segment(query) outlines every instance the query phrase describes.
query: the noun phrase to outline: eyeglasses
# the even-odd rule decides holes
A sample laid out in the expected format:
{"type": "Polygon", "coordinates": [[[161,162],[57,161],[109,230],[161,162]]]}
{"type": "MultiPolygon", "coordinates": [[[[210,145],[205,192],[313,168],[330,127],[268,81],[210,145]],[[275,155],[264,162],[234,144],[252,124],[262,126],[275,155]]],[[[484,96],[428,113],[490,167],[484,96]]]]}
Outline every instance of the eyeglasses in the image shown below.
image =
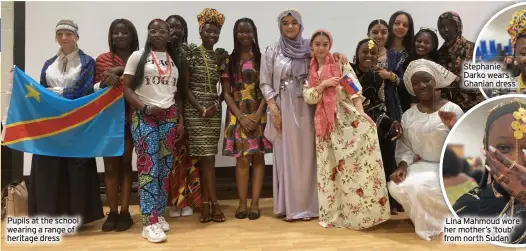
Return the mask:
{"type": "Polygon", "coordinates": [[[422,27],[421,26],[420,31],[424,30],[433,31],[435,33],[439,32],[437,31],[439,30],[432,28],[422,27]]]}
{"type": "Polygon", "coordinates": [[[148,30],[149,35],[156,36],[154,35],[159,35],[163,36],[168,34],[169,32],[169,31],[162,29],[157,30],[153,29],[149,29],[151,30],[148,30]]]}

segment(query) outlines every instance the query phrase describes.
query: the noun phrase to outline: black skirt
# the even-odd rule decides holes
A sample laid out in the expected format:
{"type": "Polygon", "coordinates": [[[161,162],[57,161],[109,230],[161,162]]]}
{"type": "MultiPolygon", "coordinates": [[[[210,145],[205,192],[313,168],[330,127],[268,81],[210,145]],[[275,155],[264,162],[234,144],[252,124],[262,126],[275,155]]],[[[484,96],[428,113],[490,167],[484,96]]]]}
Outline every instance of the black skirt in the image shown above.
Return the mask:
{"type": "Polygon", "coordinates": [[[73,217],[78,216],[82,217],[82,224],[86,224],[104,218],[99,185],[96,162],[95,158],[74,158],[54,157],[38,155],[33,155],[30,179],[28,186],[28,203],[30,215],[55,216],[69,216],[73,217]]]}

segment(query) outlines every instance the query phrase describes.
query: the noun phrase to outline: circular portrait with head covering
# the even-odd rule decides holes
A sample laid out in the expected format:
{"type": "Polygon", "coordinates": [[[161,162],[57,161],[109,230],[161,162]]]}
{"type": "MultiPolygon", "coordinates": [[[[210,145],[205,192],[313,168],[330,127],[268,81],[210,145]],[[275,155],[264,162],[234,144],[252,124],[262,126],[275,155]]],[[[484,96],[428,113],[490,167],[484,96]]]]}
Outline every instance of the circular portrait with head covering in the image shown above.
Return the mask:
{"type": "Polygon", "coordinates": [[[493,16],[485,25],[479,34],[476,44],[474,61],[478,63],[495,64],[499,64],[502,72],[507,74],[509,80],[514,82],[515,86],[508,88],[504,88],[484,89],[483,91],[487,97],[493,97],[508,94],[519,93],[526,94],[526,86],[523,80],[526,76],[526,2],[514,4],[503,9],[493,16]]]}
{"type": "MultiPolygon", "coordinates": [[[[484,240],[503,246],[518,247],[526,247],[526,96],[518,94],[510,94],[485,101],[475,107],[464,115],[450,132],[443,150],[441,159],[442,187],[445,201],[450,205],[450,210],[454,217],[462,218],[462,222],[472,222],[474,227],[482,225],[477,221],[490,219],[494,222],[486,224],[494,231],[492,224],[496,224],[502,229],[509,227],[507,231],[488,233],[484,231],[484,240]],[[518,224],[506,224],[510,219],[518,220],[518,224]]],[[[464,226],[470,228],[470,223],[464,226]]]]}

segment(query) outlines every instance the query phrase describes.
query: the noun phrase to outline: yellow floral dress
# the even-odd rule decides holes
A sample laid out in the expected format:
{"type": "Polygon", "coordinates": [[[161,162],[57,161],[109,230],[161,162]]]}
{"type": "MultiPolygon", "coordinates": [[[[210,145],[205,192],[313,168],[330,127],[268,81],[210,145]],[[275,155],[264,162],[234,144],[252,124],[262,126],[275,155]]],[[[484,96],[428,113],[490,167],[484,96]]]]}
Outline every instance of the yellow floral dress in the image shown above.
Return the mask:
{"type": "MultiPolygon", "coordinates": [[[[357,98],[363,98],[360,92],[351,97],[340,84],[337,89],[336,115],[334,129],[327,140],[316,137],[317,170],[319,210],[319,224],[324,227],[343,227],[358,230],[368,228],[384,222],[390,218],[390,207],[388,199],[388,193],[376,128],[371,125],[356,109],[352,99],[357,98]]],[[[317,104],[323,96],[314,89],[306,86],[303,92],[305,101],[309,104],[317,104]]],[[[343,73],[354,72],[350,66],[344,66],[343,73]]]]}

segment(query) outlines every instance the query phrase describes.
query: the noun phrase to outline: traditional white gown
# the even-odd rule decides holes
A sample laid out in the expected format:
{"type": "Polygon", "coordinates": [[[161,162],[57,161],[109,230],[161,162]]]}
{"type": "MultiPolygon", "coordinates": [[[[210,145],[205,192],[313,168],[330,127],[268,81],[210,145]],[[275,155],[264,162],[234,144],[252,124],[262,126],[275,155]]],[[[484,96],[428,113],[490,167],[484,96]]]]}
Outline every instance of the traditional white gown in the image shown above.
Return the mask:
{"type": "MultiPolygon", "coordinates": [[[[440,182],[439,162],[443,146],[446,138],[450,130],[443,123],[437,112],[430,114],[423,113],[418,110],[417,106],[413,106],[403,114],[401,122],[404,135],[397,143],[395,155],[397,166],[402,160],[408,163],[408,169],[406,177],[403,182],[396,184],[391,180],[388,184],[388,189],[393,198],[401,204],[408,214],[415,226],[416,235],[425,240],[431,240],[430,237],[440,235],[443,230],[445,218],[451,214],[441,191],[440,182]]],[[[440,110],[456,113],[457,121],[463,114],[462,109],[457,105],[451,102],[447,102],[440,110]]]]}

